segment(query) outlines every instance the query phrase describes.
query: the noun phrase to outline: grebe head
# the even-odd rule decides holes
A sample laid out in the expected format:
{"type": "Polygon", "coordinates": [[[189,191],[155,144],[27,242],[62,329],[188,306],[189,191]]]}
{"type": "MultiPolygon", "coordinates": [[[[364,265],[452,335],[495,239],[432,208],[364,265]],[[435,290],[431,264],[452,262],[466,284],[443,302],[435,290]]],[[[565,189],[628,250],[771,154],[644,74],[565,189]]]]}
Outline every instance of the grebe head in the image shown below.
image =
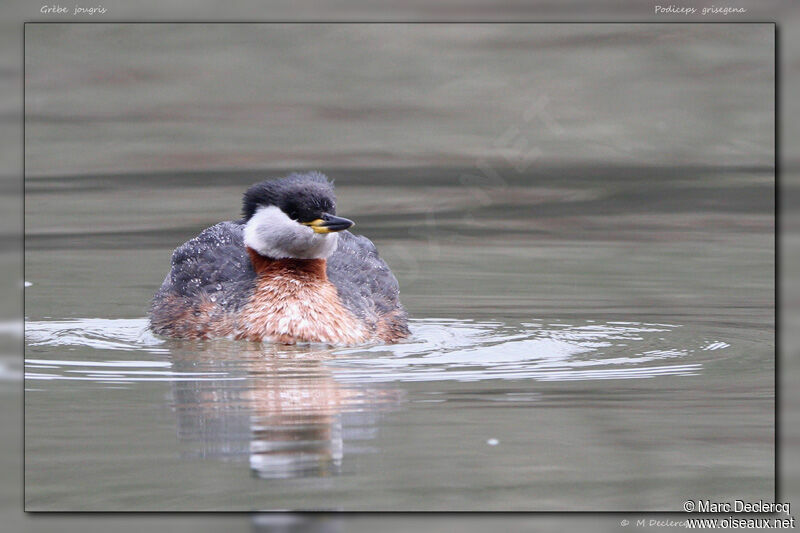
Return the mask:
{"type": "Polygon", "coordinates": [[[354,222],[336,215],[335,198],[332,183],[319,171],[303,174],[294,173],[285,178],[260,182],[250,187],[244,194],[243,209],[245,225],[243,243],[263,256],[275,259],[291,258],[304,259],[325,259],[336,250],[338,239],[337,232],[351,227],[354,222]]]}

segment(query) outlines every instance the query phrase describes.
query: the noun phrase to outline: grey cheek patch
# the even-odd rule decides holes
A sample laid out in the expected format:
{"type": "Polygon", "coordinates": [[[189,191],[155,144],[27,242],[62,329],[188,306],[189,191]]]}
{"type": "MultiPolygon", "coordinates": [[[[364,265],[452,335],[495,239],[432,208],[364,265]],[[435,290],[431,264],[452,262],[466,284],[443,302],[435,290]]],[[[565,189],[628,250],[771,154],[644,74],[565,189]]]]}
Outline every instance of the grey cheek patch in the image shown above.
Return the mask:
{"type": "Polygon", "coordinates": [[[278,259],[283,258],[315,259],[320,258],[326,258],[336,250],[338,240],[338,236],[334,234],[317,234],[312,229],[293,220],[275,206],[260,207],[246,224],[244,234],[245,244],[265,256],[278,259]]]}

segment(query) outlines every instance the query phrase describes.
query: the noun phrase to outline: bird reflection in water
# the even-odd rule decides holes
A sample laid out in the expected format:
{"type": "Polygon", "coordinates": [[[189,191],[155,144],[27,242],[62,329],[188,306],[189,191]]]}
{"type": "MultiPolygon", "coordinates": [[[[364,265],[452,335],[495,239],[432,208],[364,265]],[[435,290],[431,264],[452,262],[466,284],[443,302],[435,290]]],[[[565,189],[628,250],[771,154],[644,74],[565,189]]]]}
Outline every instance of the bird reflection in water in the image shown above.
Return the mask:
{"type": "Polygon", "coordinates": [[[173,382],[173,404],[177,415],[179,440],[192,445],[186,456],[236,461],[248,460],[252,473],[264,479],[331,476],[341,473],[344,454],[368,451],[368,447],[353,444],[375,437],[378,413],[395,405],[404,398],[401,390],[338,383],[326,362],[334,358],[332,349],[220,341],[198,343],[194,341],[175,341],[172,351],[173,370],[198,377],[173,382]]]}

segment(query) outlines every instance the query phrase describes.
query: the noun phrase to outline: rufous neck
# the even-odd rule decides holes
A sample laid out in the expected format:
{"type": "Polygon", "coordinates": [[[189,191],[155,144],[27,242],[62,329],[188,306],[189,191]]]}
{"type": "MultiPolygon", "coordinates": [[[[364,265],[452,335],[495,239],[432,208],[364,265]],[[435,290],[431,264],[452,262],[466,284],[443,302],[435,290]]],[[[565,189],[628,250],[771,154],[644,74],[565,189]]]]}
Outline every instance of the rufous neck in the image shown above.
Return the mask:
{"type": "Polygon", "coordinates": [[[296,272],[299,276],[314,277],[327,280],[326,268],[327,264],[326,259],[311,259],[285,258],[277,259],[264,256],[260,254],[252,248],[246,247],[247,252],[255,271],[258,275],[262,275],[274,273],[278,271],[289,271],[296,272]]]}

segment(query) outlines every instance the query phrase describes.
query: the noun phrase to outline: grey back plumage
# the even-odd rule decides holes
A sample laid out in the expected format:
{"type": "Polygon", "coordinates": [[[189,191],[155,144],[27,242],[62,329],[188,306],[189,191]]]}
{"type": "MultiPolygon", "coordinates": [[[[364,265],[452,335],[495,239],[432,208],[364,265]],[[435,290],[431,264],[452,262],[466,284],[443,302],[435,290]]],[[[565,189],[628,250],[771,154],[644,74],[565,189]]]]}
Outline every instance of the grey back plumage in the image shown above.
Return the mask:
{"type": "Polygon", "coordinates": [[[243,244],[243,223],[229,221],[217,224],[203,231],[199,235],[176,248],[172,255],[171,268],[156,296],[170,296],[192,299],[202,294],[215,298],[227,296],[230,298],[219,302],[228,307],[235,309],[244,303],[252,290],[255,272],[243,244]]]}
{"type": "Polygon", "coordinates": [[[328,258],[327,273],[330,280],[338,289],[339,296],[345,306],[363,320],[371,321],[394,311],[403,311],[399,299],[399,284],[387,265],[379,256],[376,246],[366,237],[354,235],[347,230],[340,233],[338,246],[335,252],[328,258]]]}

